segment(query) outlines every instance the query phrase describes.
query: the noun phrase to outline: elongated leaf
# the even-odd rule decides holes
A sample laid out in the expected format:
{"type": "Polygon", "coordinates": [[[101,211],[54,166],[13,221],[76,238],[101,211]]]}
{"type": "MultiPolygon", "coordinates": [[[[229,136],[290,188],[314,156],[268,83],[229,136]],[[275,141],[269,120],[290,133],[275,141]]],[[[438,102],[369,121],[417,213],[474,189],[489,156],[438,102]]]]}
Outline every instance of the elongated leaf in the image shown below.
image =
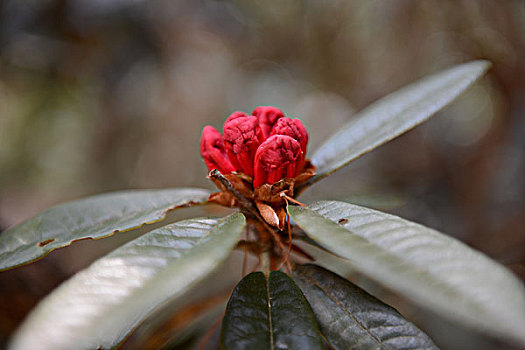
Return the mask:
{"type": "Polygon", "coordinates": [[[240,214],[234,214],[222,220],[203,218],[181,221],[150,232],[128,243],[106,256],[98,260],[63,284],[42,301],[29,316],[17,332],[10,345],[11,350],[41,349],[108,349],[117,345],[149,313],[161,303],[181,295],[208,274],[219,264],[226,259],[238,240],[245,223],[244,217],[240,214]]]}
{"type": "Polygon", "coordinates": [[[502,266],[454,239],[436,231],[389,214],[342,202],[322,201],[313,204],[309,208],[291,207],[290,212],[293,218],[306,232],[310,237],[339,256],[350,259],[358,270],[388,287],[411,298],[416,302],[444,316],[477,328],[491,334],[506,337],[525,344],[525,290],[521,282],[515,278],[513,274],[502,266]]]}
{"type": "Polygon", "coordinates": [[[329,271],[314,265],[306,265],[304,266],[297,266],[294,272],[294,279],[305,295],[313,310],[322,332],[330,343],[336,349],[352,349],[356,350],[381,349],[437,349],[434,343],[420,330],[395,310],[350,282],[329,271]]]}
{"type": "Polygon", "coordinates": [[[483,75],[490,66],[490,62],[481,60],[462,64],[422,79],[403,88],[375,102],[355,115],[350,122],[343,127],[320,146],[312,156],[312,162],[318,169],[318,175],[311,180],[315,182],[323,178],[364,154],[407,131],[424,121],[451,102],[483,75]]]}
{"type": "Polygon", "coordinates": [[[31,262],[43,257],[53,250],[70,245],[75,241],[89,238],[97,239],[109,236],[117,232],[128,231],[149,224],[163,220],[167,212],[186,205],[205,201],[210,192],[202,189],[182,188],[163,190],[138,190],[103,194],[59,205],[47,210],[32,218],[0,234],[0,271],[31,262]]]}
{"type": "Polygon", "coordinates": [[[277,349],[323,349],[323,342],[311,308],[298,287],[286,274],[278,271],[272,271],[268,280],[261,271],[247,275],[237,286],[229,300],[224,319],[221,334],[221,349],[233,350],[240,349],[260,350],[277,349]]]}

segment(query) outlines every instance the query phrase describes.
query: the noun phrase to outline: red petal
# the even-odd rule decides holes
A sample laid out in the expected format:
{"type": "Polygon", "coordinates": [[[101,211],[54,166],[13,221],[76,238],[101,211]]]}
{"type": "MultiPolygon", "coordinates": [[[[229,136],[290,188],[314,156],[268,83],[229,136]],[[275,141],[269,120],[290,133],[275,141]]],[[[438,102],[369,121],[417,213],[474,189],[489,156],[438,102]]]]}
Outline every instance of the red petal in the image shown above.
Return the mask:
{"type": "Polygon", "coordinates": [[[234,112],[226,119],[225,124],[232,120],[236,119],[240,117],[245,117],[249,116],[245,113],[240,111],[235,111],[237,112],[234,112]]]}
{"type": "Polygon", "coordinates": [[[272,128],[279,118],[284,117],[284,113],[279,109],[275,107],[269,106],[259,106],[253,110],[252,115],[258,118],[261,129],[265,139],[269,137],[271,133],[272,128]]]}
{"type": "Polygon", "coordinates": [[[285,117],[278,119],[272,130],[271,135],[286,135],[291,137],[298,141],[301,144],[301,148],[304,154],[306,154],[307,148],[308,138],[308,134],[305,128],[299,119],[292,119],[285,117]]]}
{"type": "Polygon", "coordinates": [[[220,133],[212,126],[207,126],[203,128],[200,145],[200,151],[205,163],[210,171],[217,168],[222,174],[229,174],[236,170],[235,169],[226,154],[223,141],[220,133]]]}
{"type": "Polygon", "coordinates": [[[304,156],[299,142],[291,137],[286,135],[273,135],[260,145],[255,156],[254,177],[254,189],[266,183],[272,184],[280,180],[285,177],[293,178],[297,176],[301,170],[304,160],[304,156]]]}
{"type": "Polygon", "coordinates": [[[298,128],[301,134],[302,138],[301,142],[300,140],[301,145],[304,141],[305,146],[303,147],[305,148],[304,152],[306,155],[306,146],[309,140],[309,136],[306,128],[299,119],[293,119],[293,121],[298,128]]]}
{"type": "Polygon", "coordinates": [[[226,151],[230,160],[237,170],[242,172],[250,176],[253,176],[253,163],[257,149],[264,138],[261,131],[257,118],[253,116],[247,116],[245,117],[239,116],[229,120],[224,124],[223,133],[226,151]]]}

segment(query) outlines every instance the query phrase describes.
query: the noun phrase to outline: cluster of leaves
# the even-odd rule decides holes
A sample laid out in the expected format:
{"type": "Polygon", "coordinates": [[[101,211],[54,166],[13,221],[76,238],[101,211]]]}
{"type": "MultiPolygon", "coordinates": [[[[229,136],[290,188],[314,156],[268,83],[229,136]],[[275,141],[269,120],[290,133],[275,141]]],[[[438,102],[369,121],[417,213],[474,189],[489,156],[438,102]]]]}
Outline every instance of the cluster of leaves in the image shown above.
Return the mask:
{"type": "MultiPolygon", "coordinates": [[[[525,293],[522,283],[502,266],[454,239],[431,229],[382,212],[343,202],[319,201],[304,207],[288,206],[289,215],[306,236],[308,242],[349,261],[356,270],[423,307],[458,323],[519,344],[525,344],[525,293]]],[[[240,240],[247,221],[240,212],[222,218],[196,218],[180,221],[151,231],[117,249],[66,281],[39,304],[27,318],[11,341],[10,349],[107,349],[116,347],[156,308],[167,301],[180,299],[227,258],[240,240]]],[[[279,271],[250,273],[237,285],[228,303],[221,333],[221,346],[225,349],[271,349],[275,348],[320,349],[327,343],[334,349],[404,348],[435,349],[433,342],[395,310],[346,280],[315,265],[297,265],[291,277],[279,271]]],[[[86,238],[98,239],[164,220],[168,211],[196,204],[205,204],[209,194],[207,190],[187,188],[149,191],[132,191],[101,195],[54,207],[0,235],[0,269],[8,269],[37,260],[53,250],[86,238]]],[[[313,184],[365,153],[421,123],[453,100],[485,73],[489,66],[484,60],[460,65],[416,82],[376,102],[359,113],[315,152],[311,160],[319,172],[308,184],[313,184]]]]}

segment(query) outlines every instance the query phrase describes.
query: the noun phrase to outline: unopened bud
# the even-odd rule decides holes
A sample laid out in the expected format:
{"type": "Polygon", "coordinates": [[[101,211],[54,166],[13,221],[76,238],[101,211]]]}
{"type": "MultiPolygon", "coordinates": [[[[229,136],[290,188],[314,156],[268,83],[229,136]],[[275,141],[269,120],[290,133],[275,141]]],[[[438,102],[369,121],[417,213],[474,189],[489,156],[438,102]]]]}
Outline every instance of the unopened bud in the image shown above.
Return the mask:
{"type": "Polygon", "coordinates": [[[284,135],[292,137],[300,143],[303,152],[305,155],[307,151],[308,135],[307,131],[299,119],[292,119],[284,117],[277,120],[272,130],[271,135],[284,135]]]}
{"type": "Polygon", "coordinates": [[[240,171],[250,176],[253,176],[254,168],[254,160],[257,149],[264,139],[257,118],[253,116],[248,116],[244,117],[240,116],[227,121],[224,125],[223,134],[226,152],[231,162],[237,171],[240,171]]]}
{"type": "Polygon", "coordinates": [[[304,163],[304,153],[302,152],[300,143],[296,140],[289,136],[283,135],[273,135],[260,145],[255,156],[254,185],[255,189],[266,183],[272,184],[284,178],[295,178],[300,172],[304,163]]]}
{"type": "Polygon", "coordinates": [[[217,168],[222,174],[229,174],[236,170],[226,154],[222,136],[213,126],[207,126],[203,128],[200,144],[200,151],[205,163],[210,171],[217,168]]]}

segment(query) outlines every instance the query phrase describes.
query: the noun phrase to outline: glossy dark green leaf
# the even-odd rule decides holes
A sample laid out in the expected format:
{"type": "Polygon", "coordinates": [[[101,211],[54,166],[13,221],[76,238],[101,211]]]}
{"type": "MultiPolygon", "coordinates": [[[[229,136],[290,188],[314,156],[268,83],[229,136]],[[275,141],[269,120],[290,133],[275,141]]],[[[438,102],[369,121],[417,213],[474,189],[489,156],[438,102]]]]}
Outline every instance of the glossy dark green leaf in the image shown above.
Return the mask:
{"type": "Polygon", "coordinates": [[[7,230],[0,235],[0,271],[31,262],[41,258],[53,250],[67,246],[76,241],[90,238],[97,239],[109,236],[117,232],[129,231],[147,224],[158,222],[164,219],[168,211],[193,203],[200,203],[205,201],[210,193],[206,190],[193,188],[181,188],[179,189],[153,190],[138,190],[103,194],[55,206],[22,223],[7,230]]]}
{"type": "Polygon", "coordinates": [[[395,216],[347,203],[332,201],[321,201],[312,204],[309,208],[301,207],[290,207],[289,211],[293,219],[312,239],[334,253],[350,260],[357,270],[380,283],[408,297],[422,306],[446,317],[490,334],[525,344],[525,287],[510,271],[481,253],[450,237],[431,229],[395,216]]]}
{"type": "Polygon", "coordinates": [[[249,350],[288,349],[308,350],[313,349],[323,349],[323,341],[310,306],[296,284],[284,273],[277,271],[272,271],[268,280],[262,272],[257,272],[249,274],[238,284],[229,301],[223,321],[221,336],[221,348],[228,350],[251,349],[249,350]]]}
{"type": "Polygon", "coordinates": [[[382,98],[356,114],[353,118],[336,133],[323,143],[314,153],[312,157],[313,164],[317,167],[318,175],[312,179],[312,182],[318,181],[344,166],[353,160],[411,129],[429,118],[456,98],[485,73],[490,66],[490,62],[480,60],[459,65],[424,78],[382,98]]]}
{"type": "Polygon", "coordinates": [[[437,348],[430,338],[395,310],[352,283],[333,273],[320,267],[312,265],[296,266],[294,273],[294,279],[303,292],[312,307],[321,330],[324,335],[334,349],[352,349],[357,350],[380,349],[415,349],[428,350],[437,348]]]}
{"type": "Polygon", "coordinates": [[[246,221],[242,215],[238,213],[222,219],[199,218],[181,221],[152,231],[126,244],[99,260],[64,283],[38,304],[16,333],[10,344],[11,350],[109,349],[117,345],[151,312],[158,306],[167,301],[176,301],[226,259],[238,241],[246,221]]]}

